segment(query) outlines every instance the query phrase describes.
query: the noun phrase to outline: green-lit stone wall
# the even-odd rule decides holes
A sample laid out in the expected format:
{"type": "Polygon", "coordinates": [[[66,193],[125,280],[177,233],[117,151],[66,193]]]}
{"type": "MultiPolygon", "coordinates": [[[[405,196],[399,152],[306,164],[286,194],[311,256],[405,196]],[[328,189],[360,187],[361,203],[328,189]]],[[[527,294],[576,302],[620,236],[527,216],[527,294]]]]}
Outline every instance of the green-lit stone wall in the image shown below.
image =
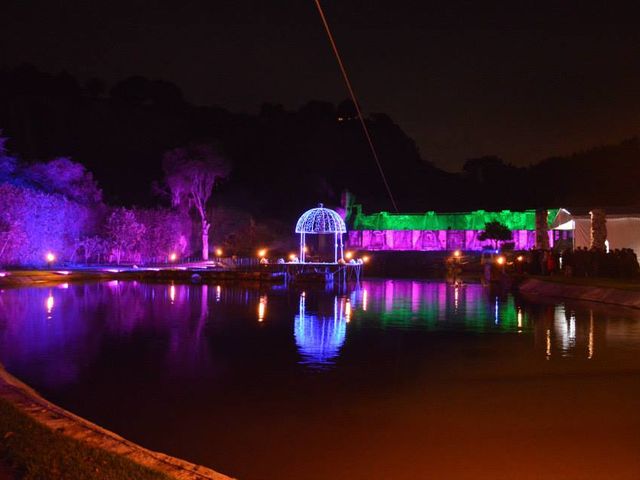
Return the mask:
{"type": "MultiPolygon", "coordinates": [[[[497,212],[491,212],[480,210],[464,213],[451,213],[441,214],[431,211],[419,214],[395,214],[387,212],[381,212],[370,214],[363,214],[359,204],[354,209],[350,221],[352,230],[480,230],[484,230],[486,222],[497,221],[505,225],[511,230],[535,230],[535,210],[517,211],[504,210],[497,212]]],[[[559,209],[550,209],[548,217],[550,227],[559,209]]]]}

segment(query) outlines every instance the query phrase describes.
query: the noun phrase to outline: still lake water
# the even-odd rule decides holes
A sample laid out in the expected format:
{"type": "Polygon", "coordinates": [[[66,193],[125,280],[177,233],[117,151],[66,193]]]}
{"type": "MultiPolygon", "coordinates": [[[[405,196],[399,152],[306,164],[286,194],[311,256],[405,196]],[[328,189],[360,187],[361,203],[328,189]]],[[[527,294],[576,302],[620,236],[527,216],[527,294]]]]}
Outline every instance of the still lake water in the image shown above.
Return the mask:
{"type": "Polygon", "coordinates": [[[357,290],[341,295],[316,290],[252,289],[210,285],[165,285],[115,281],[44,288],[7,289],[0,293],[0,360],[6,368],[54,402],[147,447],[203,464],[243,480],[372,479],[640,479],[640,311],[586,303],[525,301],[509,295],[495,296],[476,283],[457,288],[444,283],[400,280],[366,280],[357,290]]]}

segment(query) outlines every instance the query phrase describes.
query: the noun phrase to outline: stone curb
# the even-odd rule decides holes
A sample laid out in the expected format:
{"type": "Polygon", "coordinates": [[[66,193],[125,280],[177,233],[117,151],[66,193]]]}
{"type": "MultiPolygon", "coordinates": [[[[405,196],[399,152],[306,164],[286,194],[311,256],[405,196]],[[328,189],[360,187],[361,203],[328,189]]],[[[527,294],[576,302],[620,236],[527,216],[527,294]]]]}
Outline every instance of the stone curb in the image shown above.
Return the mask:
{"type": "Polygon", "coordinates": [[[518,286],[520,292],[526,294],[575,299],[616,305],[640,309],[640,292],[612,288],[562,284],[535,279],[528,279],[518,286]]]}
{"type": "Polygon", "coordinates": [[[0,397],[6,400],[23,412],[38,422],[53,430],[97,448],[125,457],[138,464],[163,473],[180,480],[233,480],[232,477],[224,475],[206,467],[197,465],[165,454],[149,450],[125,439],[114,433],[84,419],[47,401],[31,388],[10,374],[0,364],[0,397]]]}

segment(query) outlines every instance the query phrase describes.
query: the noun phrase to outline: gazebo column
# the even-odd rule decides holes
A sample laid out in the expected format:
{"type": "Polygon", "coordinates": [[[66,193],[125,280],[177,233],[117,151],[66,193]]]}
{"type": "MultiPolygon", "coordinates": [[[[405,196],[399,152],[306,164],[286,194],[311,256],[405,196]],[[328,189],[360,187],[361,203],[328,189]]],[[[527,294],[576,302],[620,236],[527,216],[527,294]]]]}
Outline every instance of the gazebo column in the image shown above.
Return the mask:
{"type": "Polygon", "coordinates": [[[338,261],[338,232],[334,233],[334,263],[337,263],[338,261]]]}
{"type": "Polygon", "coordinates": [[[343,235],[341,232],[339,237],[340,243],[340,258],[343,259],[344,257],[343,239],[343,235]]]}
{"type": "Polygon", "coordinates": [[[300,253],[299,258],[301,263],[305,263],[305,233],[303,232],[301,233],[300,242],[300,253]]]}

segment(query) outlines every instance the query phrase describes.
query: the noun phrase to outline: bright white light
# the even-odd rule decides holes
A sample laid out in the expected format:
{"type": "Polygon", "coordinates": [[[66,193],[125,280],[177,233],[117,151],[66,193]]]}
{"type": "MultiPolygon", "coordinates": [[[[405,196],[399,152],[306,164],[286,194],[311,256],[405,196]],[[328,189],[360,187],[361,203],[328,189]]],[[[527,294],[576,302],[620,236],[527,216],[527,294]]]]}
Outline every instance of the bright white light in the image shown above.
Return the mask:
{"type": "Polygon", "coordinates": [[[346,299],[345,308],[345,313],[344,317],[346,322],[349,323],[351,318],[351,303],[349,299],[346,299]]]}
{"type": "Polygon", "coordinates": [[[363,290],[362,299],[362,307],[363,311],[367,311],[368,297],[368,293],[366,289],[363,290]]]}
{"type": "Polygon", "coordinates": [[[175,253],[171,253],[169,257],[170,261],[173,262],[177,260],[177,254],[175,253]]]}
{"type": "Polygon", "coordinates": [[[54,305],[54,298],[52,294],[50,293],[46,300],[45,304],[47,313],[50,316],[52,312],[54,305]]]}
{"type": "Polygon", "coordinates": [[[216,248],[215,251],[215,255],[219,257],[223,255],[223,250],[220,248],[216,248]]]}
{"type": "Polygon", "coordinates": [[[56,257],[55,256],[52,252],[48,252],[46,255],[46,260],[49,264],[50,263],[54,262],[56,257]]]}
{"type": "Polygon", "coordinates": [[[173,304],[175,300],[176,296],[176,290],[175,285],[171,285],[169,291],[169,295],[171,303],[173,304]]]}
{"type": "Polygon", "coordinates": [[[455,250],[453,253],[454,257],[460,257],[461,255],[461,251],[459,250],[455,250]]]}
{"type": "Polygon", "coordinates": [[[496,263],[499,265],[504,265],[506,260],[504,256],[500,256],[496,258],[496,263]]]}
{"type": "Polygon", "coordinates": [[[575,222],[574,220],[570,220],[570,221],[564,223],[554,228],[554,230],[575,230],[575,222]]]}
{"type": "Polygon", "coordinates": [[[267,252],[267,250],[265,249],[262,249],[258,250],[258,257],[262,258],[266,256],[267,252]]]}
{"type": "Polygon", "coordinates": [[[608,240],[605,240],[604,244],[605,246],[606,253],[610,253],[610,244],[608,240]]]}
{"type": "Polygon", "coordinates": [[[217,285],[216,288],[215,298],[216,302],[219,302],[221,298],[221,286],[219,285],[217,285]]]}
{"type": "Polygon", "coordinates": [[[265,318],[266,313],[267,301],[267,296],[263,294],[260,298],[258,308],[258,320],[259,322],[263,322],[265,318]]]}

